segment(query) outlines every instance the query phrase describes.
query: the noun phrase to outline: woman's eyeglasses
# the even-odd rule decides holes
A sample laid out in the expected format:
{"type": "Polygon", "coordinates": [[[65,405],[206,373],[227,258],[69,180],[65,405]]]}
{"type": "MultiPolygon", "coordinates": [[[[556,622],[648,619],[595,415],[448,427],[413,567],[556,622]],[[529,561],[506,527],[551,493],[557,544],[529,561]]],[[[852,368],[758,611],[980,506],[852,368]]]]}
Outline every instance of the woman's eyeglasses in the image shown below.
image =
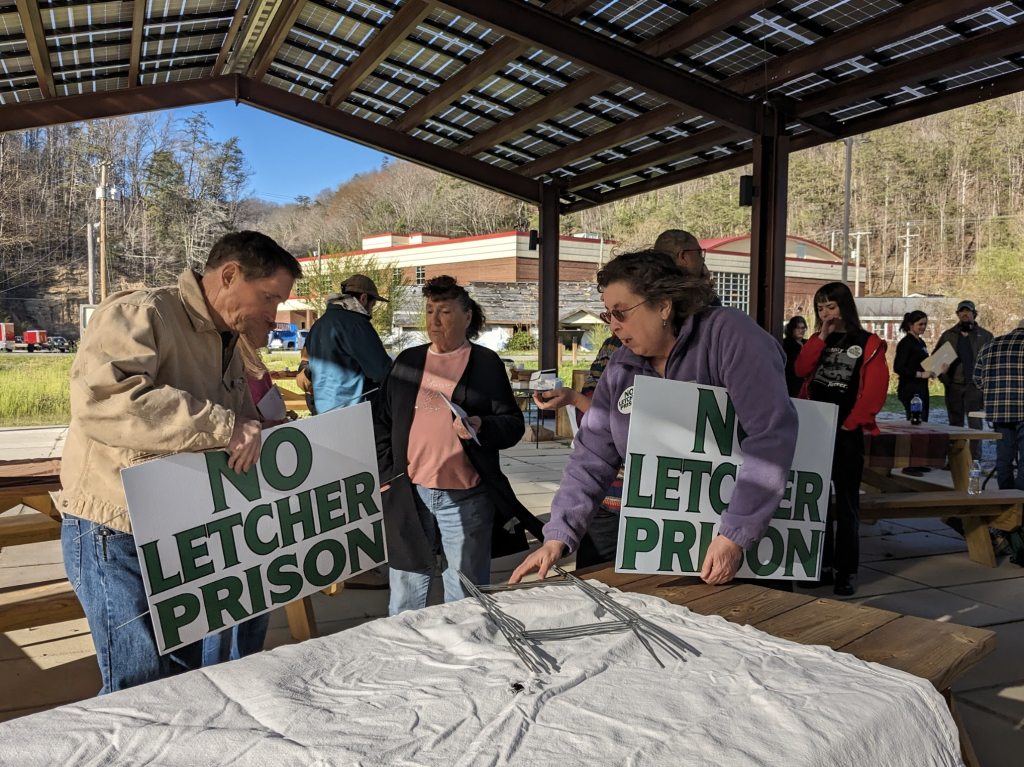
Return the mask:
{"type": "Polygon", "coordinates": [[[625,321],[627,313],[642,305],[646,304],[648,301],[645,300],[636,305],[623,310],[615,309],[600,313],[599,318],[606,324],[610,324],[612,318],[621,323],[625,321]]]}

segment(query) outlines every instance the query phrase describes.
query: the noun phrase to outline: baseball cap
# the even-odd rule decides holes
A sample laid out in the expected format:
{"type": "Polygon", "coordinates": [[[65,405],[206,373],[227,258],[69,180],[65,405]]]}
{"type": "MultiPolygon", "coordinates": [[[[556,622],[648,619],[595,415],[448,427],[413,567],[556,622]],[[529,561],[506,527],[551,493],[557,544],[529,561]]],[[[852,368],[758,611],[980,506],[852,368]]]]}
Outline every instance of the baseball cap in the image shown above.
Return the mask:
{"type": "Polygon", "coordinates": [[[956,312],[959,312],[965,308],[970,310],[976,314],[976,309],[975,304],[971,301],[967,300],[963,300],[958,304],[956,312]]]}
{"type": "Polygon", "coordinates": [[[355,274],[350,277],[341,284],[341,293],[358,294],[366,294],[377,300],[387,302],[389,301],[380,295],[376,285],[371,279],[363,275],[355,274]]]}

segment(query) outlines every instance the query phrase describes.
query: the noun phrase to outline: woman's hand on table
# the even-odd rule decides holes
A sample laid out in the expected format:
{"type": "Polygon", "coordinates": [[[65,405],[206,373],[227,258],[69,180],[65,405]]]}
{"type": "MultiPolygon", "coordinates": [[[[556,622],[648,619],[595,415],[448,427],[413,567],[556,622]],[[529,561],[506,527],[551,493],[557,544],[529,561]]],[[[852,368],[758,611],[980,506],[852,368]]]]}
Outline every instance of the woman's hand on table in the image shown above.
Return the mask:
{"type": "Polygon", "coordinates": [[[550,540],[545,542],[542,546],[531,553],[527,558],[513,573],[509,581],[510,585],[519,583],[524,576],[537,569],[539,578],[543,580],[546,576],[549,569],[564,555],[566,547],[561,541],[550,540]]]}
{"type": "Polygon", "coordinates": [[[726,583],[733,579],[743,559],[743,548],[723,535],[718,535],[711,543],[705,556],[701,572],[701,579],[711,585],[718,585],[726,583]]]}
{"type": "MultiPolygon", "coordinates": [[[[453,423],[456,432],[461,439],[470,440],[473,438],[469,431],[463,423],[463,419],[459,418],[454,418],[453,423]]],[[[482,424],[482,419],[478,416],[468,416],[465,420],[479,436],[482,424]]]]}
{"type": "Polygon", "coordinates": [[[564,387],[556,389],[535,392],[533,396],[534,402],[539,409],[547,411],[553,411],[568,406],[573,406],[582,412],[586,412],[590,404],[590,399],[571,388],[564,387]]]}

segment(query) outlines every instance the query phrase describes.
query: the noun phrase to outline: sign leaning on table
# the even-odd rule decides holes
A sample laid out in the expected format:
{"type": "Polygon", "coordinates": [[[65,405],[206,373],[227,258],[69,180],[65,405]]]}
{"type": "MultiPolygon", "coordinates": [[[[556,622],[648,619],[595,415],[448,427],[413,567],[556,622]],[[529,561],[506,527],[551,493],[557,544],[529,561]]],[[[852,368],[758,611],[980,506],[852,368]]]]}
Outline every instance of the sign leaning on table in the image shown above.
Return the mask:
{"type": "MultiPolygon", "coordinates": [[[[616,572],[700,574],[705,553],[718,530],[721,512],[727,509],[738,474],[742,472],[744,432],[725,388],[639,376],[618,404],[631,409],[616,567],[616,572]]],[[[799,580],[818,578],[828,503],[837,409],[835,405],[793,399],[799,419],[798,440],[785,494],[764,538],[747,552],[736,577],[799,580]]]]}
{"type": "Polygon", "coordinates": [[[241,475],[227,467],[227,452],[183,453],[122,470],[122,476],[157,642],[163,654],[387,562],[386,546],[370,406],[365,403],[265,430],[259,462],[241,475]]]}

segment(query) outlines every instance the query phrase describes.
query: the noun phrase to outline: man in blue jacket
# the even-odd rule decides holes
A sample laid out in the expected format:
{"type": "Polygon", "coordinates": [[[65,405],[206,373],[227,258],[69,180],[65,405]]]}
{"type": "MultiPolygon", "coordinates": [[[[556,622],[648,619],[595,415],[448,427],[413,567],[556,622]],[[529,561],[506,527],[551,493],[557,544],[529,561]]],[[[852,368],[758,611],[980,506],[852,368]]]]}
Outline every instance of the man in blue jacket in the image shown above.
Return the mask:
{"type": "Polygon", "coordinates": [[[306,340],[315,402],[318,413],[324,413],[342,406],[355,405],[362,401],[362,395],[377,388],[390,368],[391,360],[371,322],[372,312],[377,302],[388,300],[381,297],[374,282],[366,276],[356,274],[342,284],[341,293],[328,297],[328,304],[323,316],[314,323],[306,340]]]}

